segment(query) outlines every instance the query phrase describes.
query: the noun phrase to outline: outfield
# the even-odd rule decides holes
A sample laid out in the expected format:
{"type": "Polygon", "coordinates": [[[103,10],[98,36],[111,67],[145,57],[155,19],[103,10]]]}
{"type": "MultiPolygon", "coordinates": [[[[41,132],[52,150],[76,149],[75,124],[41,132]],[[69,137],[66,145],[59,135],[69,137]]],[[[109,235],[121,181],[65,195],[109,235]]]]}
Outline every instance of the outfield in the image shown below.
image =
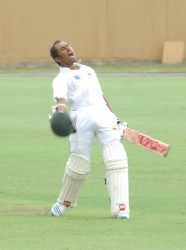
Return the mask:
{"type": "Polygon", "coordinates": [[[101,85],[115,112],[120,119],[128,122],[130,127],[152,136],[171,145],[171,149],[167,159],[126,142],[122,142],[127,150],[129,161],[130,199],[131,220],[117,220],[110,217],[110,206],[104,180],[105,175],[99,146],[96,141],[93,146],[91,160],[92,170],[85,183],[76,208],[68,210],[62,218],[50,217],[50,209],[58,196],[64,171],[64,167],[69,155],[68,138],[62,139],[56,137],[51,133],[48,118],[53,103],[51,83],[52,77],[10,77],[0,77],[0,155],[0,205],[0,249],[28,250],[33,249],[56,250],[60,249],[69,250],[89,249],[101,250],[146,249],[176,250],[186,249],[186,241],[185,237],[186,229],[186,184],[185,180],[186,168],[186,77],[167,76],[121,77],[100,77],[101,85]]]}

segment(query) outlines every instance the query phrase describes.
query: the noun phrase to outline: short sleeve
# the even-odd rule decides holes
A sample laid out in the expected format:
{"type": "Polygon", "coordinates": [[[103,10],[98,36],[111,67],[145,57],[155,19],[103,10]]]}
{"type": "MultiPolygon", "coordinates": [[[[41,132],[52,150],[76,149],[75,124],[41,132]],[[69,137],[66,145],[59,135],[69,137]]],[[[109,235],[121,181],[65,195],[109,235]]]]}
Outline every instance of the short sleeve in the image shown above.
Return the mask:
{"type": "Polygon", "coordinates": [[[65,78],[58,76],[53,80],[53,97],[54,101],[58,102],[57,101],[57,99],[61,98],[65,98],[67,101],[67,84],[65,80],[65,78]]]}

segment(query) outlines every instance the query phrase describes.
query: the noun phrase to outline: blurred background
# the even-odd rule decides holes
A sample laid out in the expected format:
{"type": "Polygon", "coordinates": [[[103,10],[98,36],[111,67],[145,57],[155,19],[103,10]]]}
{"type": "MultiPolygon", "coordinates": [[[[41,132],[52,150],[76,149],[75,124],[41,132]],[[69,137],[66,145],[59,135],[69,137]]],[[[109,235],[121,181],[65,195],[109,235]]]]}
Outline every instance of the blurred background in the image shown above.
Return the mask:
{"type": "Polygon", "coordinates": [[[55,40],[63,40],[69,43],[74,49],[78,57],[84,60],[91,61],[151,60],[163,61],[163,56],[166,62],[181,62],[186,59],[186,53],[184,46],[186,39],[186,17],[185,13],[186,7],[186,0],[83,0],[73,0],[69,1],[59,0],[0,0],[0,64],[6,64],[30,62],[51,62],[49,50],[55,40]]]}

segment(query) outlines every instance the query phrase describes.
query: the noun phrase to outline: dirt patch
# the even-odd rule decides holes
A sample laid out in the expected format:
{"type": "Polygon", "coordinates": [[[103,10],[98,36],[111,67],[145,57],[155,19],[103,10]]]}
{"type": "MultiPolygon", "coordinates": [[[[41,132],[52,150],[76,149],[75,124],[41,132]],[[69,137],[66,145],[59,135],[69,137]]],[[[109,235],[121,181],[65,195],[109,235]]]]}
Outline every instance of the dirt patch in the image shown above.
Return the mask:
{"type": "Polygon", "coordinates": [[[11,210],[1,211],[1,214],[4,215],[27,215],[42,216],[48,216],[50,215],[50,211],[47,209],[42,210],[36,209],[13,209],[11,210]]]}

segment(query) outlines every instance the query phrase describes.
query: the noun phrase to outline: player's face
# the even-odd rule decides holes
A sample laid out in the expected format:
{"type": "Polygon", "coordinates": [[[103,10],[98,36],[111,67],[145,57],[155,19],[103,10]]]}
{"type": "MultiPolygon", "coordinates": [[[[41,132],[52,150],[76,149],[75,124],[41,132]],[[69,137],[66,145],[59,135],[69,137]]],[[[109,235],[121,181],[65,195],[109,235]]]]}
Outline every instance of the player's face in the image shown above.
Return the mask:
{"type": "Polygon", "coordinates": [[[76,57],[72,48],[70,45],[63,41],[60,42],[55,45],[55,47],[59,55],[59,57],[54,59],[56,60],[55,61],[59,63],[60,63],[61,66],[65,67],[69,67],[73,65],[73,63],[77,61],[76,58],[76,57]]]}

